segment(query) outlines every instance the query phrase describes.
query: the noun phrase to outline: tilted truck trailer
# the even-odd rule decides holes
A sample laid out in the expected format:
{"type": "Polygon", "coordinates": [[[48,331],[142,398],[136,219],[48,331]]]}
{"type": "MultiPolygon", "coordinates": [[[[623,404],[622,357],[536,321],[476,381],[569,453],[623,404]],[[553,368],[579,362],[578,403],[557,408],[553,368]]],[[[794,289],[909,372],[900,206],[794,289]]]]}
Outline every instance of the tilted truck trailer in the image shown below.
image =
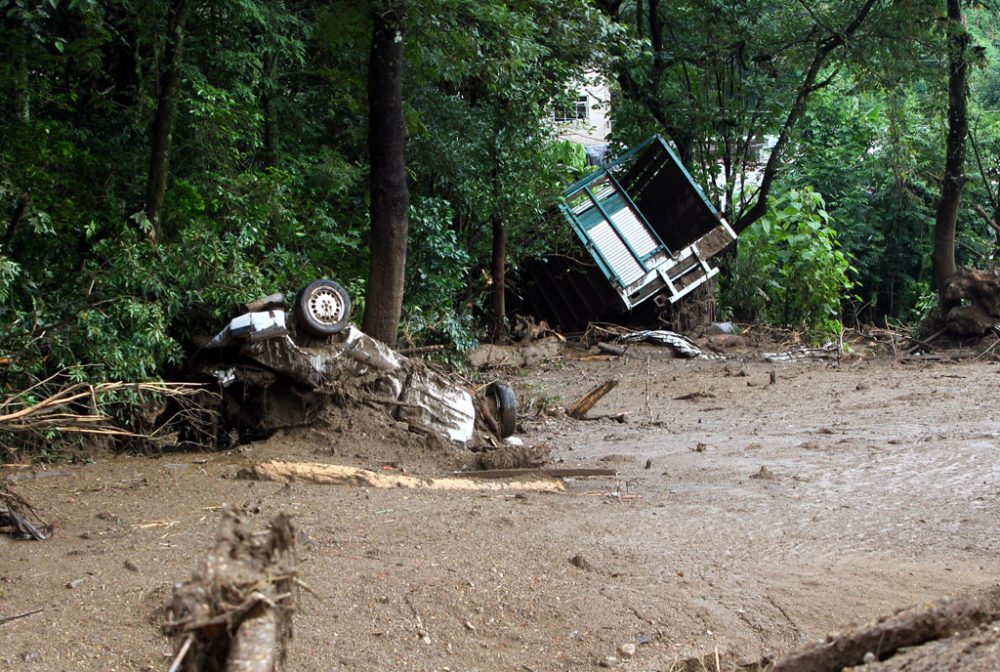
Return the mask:
{"type": "Polygon", "coordinates": [[[675,303],[719,272],[707,262],[737,238],[734,231],[710,201],[663,138],[656,135],[564,190],[557,208],[589,255],[591,263],[575,264],[559,256],[529,262],[524,266],[531,280],[525,292],[526,303],[538,316],[565,327],[583,324],[611,313],[627,313],[651,298],[660,306],[675,303]]]}

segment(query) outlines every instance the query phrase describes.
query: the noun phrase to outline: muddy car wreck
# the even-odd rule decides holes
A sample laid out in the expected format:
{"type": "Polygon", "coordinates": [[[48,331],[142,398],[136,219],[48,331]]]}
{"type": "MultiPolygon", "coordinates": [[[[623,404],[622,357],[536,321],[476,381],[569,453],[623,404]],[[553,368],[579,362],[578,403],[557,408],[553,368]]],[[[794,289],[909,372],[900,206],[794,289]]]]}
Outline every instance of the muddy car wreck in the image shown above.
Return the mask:
{"type": "Polygon", "coordinates": [[[213,337],[204,339],[186,367],[185,379],[203,382],[216,389],[203,405],[214,419],[189,432],[199,434],[196,441],[204,443],[210,433],[212,443],[225,445],[234,439],[245,441],[266,437],[278,429],[309,424],[328,403],[360,402],[381,407],[392,418],[416,432],[464,443],[476,440],[477,426],[503,440],[515,432],[517,405],[512,388],[501,384],[490,384],[477,399],[469,389],[420,361],[408,358],[349,324],[351,305],[347,291],[335,281],[322,279],[310,283],[297,294],[291,306],[291,320],[284,296],[276,293],[245,305],[246,312],[234,318],[213,337]]]}

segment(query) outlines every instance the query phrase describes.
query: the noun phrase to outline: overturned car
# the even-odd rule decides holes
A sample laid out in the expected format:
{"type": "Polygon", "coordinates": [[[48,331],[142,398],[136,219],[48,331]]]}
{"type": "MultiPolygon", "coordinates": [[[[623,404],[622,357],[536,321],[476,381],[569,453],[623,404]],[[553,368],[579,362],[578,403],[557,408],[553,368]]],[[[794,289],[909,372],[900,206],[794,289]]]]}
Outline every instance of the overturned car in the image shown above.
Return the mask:
{"type": "MultiPolygon", "coordinates": [[[[361,402],[380,405],[396,421],[406,423],[411,430],[461,442],[473,441],[478,425],[503,439],[515,433],[517,407],[513,391],[507,385],[491,384],[477,400],[469,390],[418,360],[409,359],[349,324],[351,304],[347,291],[333,280],[321,279],[310,283],[298,293],[291,307],[291,320],[284,296],[278,293],[246,304],[246,312],[232,319],[218,334],[205,340],[188,364],[185,377],[217,386],[210,432],[214,443],[225,444],[232,440],[232,431],[243,441],[266,437],[277,429],[308,424],[328,402],[361,402]]],[[[205,423],[201,423],[199,442],[205,442],[205,423]]]]}

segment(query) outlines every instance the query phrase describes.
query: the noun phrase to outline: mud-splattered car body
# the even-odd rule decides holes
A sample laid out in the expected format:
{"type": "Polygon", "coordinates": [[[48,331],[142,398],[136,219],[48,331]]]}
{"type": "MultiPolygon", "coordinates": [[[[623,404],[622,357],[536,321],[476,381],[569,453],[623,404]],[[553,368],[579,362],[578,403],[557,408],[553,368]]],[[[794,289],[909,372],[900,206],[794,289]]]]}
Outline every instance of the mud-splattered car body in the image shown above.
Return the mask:
{"type": "Polygon", "coordinates": [[[478,409],[493,416],[485,425],[498,428],[497,433],[504,437],[513,432],[513,396],[509,389],[488,394],[486,404],[477,404],[469,390],[419,361],[410,359],[348,324],[334,333],[319,337],[302,329],[299,319],[289,319],[280,297],[272,297],[270,302],[247,304],[255,308],[231,320],[219,333],[205,342],[188,366],[189,377],[216,384],[221,398],[221,435],[235,429],[243,440],[265,436],[280,428],[310,423],[330,399],[358,401],[382,406],[393,418],[417,431],[428,432],[461,443],[474,439],[478,409]]]}

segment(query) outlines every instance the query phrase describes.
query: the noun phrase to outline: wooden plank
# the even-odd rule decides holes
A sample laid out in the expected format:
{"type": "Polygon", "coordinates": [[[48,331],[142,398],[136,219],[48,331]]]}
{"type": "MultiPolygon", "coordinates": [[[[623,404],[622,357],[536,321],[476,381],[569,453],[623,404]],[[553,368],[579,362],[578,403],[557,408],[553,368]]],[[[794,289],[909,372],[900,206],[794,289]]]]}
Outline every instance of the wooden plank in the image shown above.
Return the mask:
{"type": "Polygon", "coordinates": [[[618,475],[616,470],[604,468],[517,468],[515,469],[501,469],[460,472],[453,472],[454,475],[470,478],[487,479],[519,478],[527,476],[540,475],[556,478],[614,476],[618,475]]]}
{"type": "Polygon", "coordinates": [[[528,491],[543,492],[559,492],[565,489],[561,482],[549,479],[495,483],[485,483],[474,480],[464,473],[461,477],[435,478],[422,478],[406,475],[382,473],[348,466],[320,463],[287,462],[280,459],[257,464],[239,475],[245,478],[283,482],[295,480],[321,484],[378,488],[413,488],[433,490],[528,491]]]}
{"type": "Polygon", "coordinates": [[[601,399],[618,385],[618,379],[610,379],[599,385],[584,395],[570,406],[566,411],[569,416],[575,419],[582,419],[596,404],[601,399]]]}

